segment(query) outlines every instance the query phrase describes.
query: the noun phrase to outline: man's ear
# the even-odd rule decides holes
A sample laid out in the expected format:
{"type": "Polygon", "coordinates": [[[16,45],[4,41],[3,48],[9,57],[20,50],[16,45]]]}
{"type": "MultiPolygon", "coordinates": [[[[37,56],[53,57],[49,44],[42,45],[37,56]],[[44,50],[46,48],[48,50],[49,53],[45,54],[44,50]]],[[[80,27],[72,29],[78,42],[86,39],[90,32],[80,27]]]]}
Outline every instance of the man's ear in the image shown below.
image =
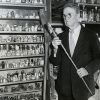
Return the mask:
{"type": "Polygon", "coordinates": [[[66,25],[66,19],[63,17],[64,24],[66,25]]]}

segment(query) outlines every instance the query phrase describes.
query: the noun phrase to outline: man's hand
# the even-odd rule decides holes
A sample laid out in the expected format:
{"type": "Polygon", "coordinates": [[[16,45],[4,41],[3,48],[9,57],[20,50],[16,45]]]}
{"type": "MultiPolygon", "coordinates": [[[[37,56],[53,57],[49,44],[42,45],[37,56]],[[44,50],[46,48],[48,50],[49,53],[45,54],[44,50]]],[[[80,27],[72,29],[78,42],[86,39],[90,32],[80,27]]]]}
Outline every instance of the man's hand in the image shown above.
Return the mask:
{"type": "Polygon", "coordinates": [[[58,45],[62,44],[61,43],[61,40],[57,37],[55,37],[52,42],[53,47],[56,49],[58,49],[58,45]]]}
{"type": "Polygon", "coordinates": [[[58,45],[62,44],[61,43],[61,40],[57,37],[55,37],[52,42],[52,44],[54,48],[54,57],[56,57],[56,54],[58,49],[58,45]]]}
{"type": "Polygon", "coordinates": [[[77,73],[79,76],[81,78],[88,75],[88,73],[86,69],[85,68],[81,68],[77,70],[77,73]]]}

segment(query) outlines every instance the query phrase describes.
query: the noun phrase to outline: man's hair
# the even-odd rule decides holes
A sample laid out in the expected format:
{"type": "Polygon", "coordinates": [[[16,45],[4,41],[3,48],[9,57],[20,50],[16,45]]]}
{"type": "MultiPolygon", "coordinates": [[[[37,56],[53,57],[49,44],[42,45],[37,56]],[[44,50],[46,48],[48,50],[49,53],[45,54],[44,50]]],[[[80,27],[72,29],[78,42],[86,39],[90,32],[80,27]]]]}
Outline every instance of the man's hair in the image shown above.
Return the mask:
{"type": "Polygon", "coordinates": [[[80,13],[80,6],[79,8],[78,4],[74,3],[66,3],[63,8],[63,10],[68,7],[72,8],[76,10],[76,13],[80,13]]]}

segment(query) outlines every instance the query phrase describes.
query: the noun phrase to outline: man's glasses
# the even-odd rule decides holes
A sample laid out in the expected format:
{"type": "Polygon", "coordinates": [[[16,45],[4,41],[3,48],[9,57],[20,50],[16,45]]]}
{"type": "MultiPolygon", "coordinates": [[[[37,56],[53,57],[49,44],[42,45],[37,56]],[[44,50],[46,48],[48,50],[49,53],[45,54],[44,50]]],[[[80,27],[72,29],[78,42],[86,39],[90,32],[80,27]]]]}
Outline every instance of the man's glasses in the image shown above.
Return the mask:
{"type": "Polygon", "coordinates": [[[66,19],[66,18],[70,19],[72,16],[70,13],[66,15],[64,14],[63,13],[63,18],[66,19]]]}

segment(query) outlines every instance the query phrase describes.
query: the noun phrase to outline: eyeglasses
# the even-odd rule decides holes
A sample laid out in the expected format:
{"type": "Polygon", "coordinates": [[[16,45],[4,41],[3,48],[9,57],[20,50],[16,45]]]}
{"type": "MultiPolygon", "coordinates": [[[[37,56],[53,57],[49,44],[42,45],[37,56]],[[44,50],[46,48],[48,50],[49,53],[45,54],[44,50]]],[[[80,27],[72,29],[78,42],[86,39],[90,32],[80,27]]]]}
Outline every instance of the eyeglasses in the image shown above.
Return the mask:
{"type": "Polygon", "coordinates": [[[63,13],[63,18],[66,19],[66,18],[70,19],[72,17],[71,13],[70,13],[66,15],[64,14],[63,13]]]}

